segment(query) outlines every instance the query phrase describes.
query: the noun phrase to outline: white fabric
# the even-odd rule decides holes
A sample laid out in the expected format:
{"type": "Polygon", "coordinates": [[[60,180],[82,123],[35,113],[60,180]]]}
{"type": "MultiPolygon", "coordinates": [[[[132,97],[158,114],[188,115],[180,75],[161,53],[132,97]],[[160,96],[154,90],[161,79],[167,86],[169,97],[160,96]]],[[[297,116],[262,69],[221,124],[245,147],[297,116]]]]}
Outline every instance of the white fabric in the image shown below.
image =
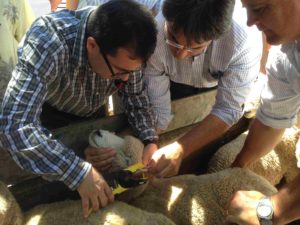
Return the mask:
{"type": "Polygon", "coordinates": [[[262,93],[261,104],[256,117],[265,125],[275,128],[287,128],[292,126],[296,121],[298,112],[300,105],[300,41],[294,41],[296,42],[276,47],[272,47],[269,56],[267,67],[268,82],[262,93]]]}
{"type": "Polygon", "coordinates": [[[226,124],[233,125],[243,114],[243,105],[251,89],[251,85],[257,76],[259,71],[262,43],[261,33],[259,32],[247,29],[245,24],[242,25],[234,20],[231,30],[220,38],[212,42],[212,55],[209,67],[210,73],[203,71],[204,54],[178,61],[173,56],[168,46],[165,42],[164,25],[165,21],[161,12],[156,17],[159,31],[157,46],[155,52],[147,63],[147,67],[144,72],[145,77],[145,81],[148,87],[148,94],[157,118],[157,126],[161,129],[166,129],[172,118],[169,87],[171,80],[175,82],[185,84],[196,87],[212,87],[218,85],[218,90],[216,98],[216,102],[211,113],[223,120],[226,124]],[[252,32],[251,36],[248,32],[252,32]]]}

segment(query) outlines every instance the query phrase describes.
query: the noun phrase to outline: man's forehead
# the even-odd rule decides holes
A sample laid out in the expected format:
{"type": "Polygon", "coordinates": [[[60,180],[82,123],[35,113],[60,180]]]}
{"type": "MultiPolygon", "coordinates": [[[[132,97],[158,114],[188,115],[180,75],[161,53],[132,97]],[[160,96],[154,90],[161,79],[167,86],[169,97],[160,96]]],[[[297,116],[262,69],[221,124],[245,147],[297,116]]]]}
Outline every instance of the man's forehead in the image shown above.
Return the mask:
{"type": "Polygon", "coordinates": [[[245,7],[249,7],[253,6],[267,3],[273,0],[241,0],[243,6],[245,7]]]}

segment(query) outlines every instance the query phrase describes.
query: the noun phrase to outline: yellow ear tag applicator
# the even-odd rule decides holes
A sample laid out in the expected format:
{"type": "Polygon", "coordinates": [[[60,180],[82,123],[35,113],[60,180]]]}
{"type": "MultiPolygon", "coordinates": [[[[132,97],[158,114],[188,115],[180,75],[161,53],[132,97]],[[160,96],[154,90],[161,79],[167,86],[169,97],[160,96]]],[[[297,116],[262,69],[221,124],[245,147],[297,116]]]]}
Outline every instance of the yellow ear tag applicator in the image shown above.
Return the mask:
{"type": "MultiPolygon", "coordinates": [[[[132,165],[122,170],[107,174],[103,174],[104,177],[111,187],[113,191],[112,191],[114,195],[120,194],[133,187],[135,187],[146,183],[148,178],[149,177],[145,174],[147,173],[147,169],[145,169],[145,165],[142,163],[139,163],[132,165]]],[[[93,212],[93,208],[90,208],[88,214],[89,215],[93,212]]]]}

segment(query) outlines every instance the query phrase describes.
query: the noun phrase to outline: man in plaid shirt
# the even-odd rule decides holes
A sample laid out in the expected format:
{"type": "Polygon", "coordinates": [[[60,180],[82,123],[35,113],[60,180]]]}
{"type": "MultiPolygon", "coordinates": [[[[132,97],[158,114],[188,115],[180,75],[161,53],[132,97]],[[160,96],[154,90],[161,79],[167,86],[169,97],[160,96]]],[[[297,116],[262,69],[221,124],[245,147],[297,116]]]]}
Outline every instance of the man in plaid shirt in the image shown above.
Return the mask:
{"type": "Polygon", "coordinates": [[[43,16],[35,21],[19,46],[18,55],[18,62],[14,70],[3,101],[3,108],[0,118],[0,144],[2,148],[7,149],[12,157],[21,168],[44,177],[50,180],[58,180],[64,182],[70,189],[79,191],[82,201],[84,216],[87,216],[90,205],[95,211],[113,201],[112,192],[102,176],[90,163],[81,159],[70,149],[51,137],[50,131],[42,125],[40,117],[44,103],[53,108],[73,116],[88,117],[95,115],[106,100],[114,91],[119,90],[123,97],[125,111],[134,130],[145,143],[150,143],[144,149],[155,147],[151,142],[157,138],[154,126],[154,120],[144,88],[140,73],[136,73],[146,61],[154,51],[157,33],[154,21],[150,13],[132,0],[113,0],[99,7],[92,7],[77,11],[71,11],[65,10],[43,16]]]}

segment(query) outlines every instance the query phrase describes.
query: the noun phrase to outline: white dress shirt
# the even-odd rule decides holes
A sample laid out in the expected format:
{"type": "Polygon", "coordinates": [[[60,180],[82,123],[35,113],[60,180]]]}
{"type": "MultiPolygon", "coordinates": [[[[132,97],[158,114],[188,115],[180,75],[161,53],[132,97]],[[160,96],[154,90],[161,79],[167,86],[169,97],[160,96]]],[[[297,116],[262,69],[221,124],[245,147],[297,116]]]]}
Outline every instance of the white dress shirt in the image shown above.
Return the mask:
{"type": "Polygon", "coordinates": [[[207,52],[196,57],[190,57],[179,61],[174,57],[165,41],[165,33],[164,29],[165,19],[160,11],[156,18],[159,30],[156,50],[148,62],[146,68],[143,72],[145,81],[148,87],[148,94],[157,118],[157,127],[161,129],[166,129],[172,118],[170,94],[170,80],[175,82],[189,85],[197,88],[218,86],[216,100],[211,113],[219,118],[229,125],[234,124],[242,116],[244,103],[250,91],[252,85],[259,72],[261,54],[262,46],[261,33],[259,32],[250,36],[245,24],[240,24],[234,20],[230,31],[211,43],[211,58],[208,66],[204,66],[204,59],[207,52]],[[207,67],[207,71],[202,70],[207,67]]]}

